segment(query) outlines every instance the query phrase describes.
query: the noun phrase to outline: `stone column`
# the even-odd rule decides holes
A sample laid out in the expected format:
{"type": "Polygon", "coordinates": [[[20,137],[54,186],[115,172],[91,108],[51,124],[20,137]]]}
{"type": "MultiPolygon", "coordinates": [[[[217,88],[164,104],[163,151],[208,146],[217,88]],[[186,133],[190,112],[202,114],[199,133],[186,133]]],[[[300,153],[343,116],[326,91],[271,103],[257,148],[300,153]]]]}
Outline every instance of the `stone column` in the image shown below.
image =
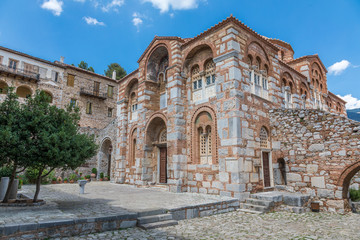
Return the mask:
{"type": "Polygon", "coordinates": [[[9,184],[9,177],[3,177],[1,178],[0,189],[0,200],[1,202],[4,198],[9,184]]]}

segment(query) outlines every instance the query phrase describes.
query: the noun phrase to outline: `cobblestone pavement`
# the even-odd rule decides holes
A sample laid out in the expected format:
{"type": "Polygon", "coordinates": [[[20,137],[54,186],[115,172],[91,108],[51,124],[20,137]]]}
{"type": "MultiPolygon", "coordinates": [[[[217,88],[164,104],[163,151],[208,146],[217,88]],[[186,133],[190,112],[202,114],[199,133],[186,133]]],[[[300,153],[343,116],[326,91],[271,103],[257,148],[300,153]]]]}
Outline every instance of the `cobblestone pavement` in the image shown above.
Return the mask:
{"type": "Polygon", "coordinates": [[[189,220],[179,221],[179,225],[170,227],[156,229],[147,231],[137,228],[87,235],[63,239],[79,240],[86,239],[124,239],[128,240],[143,239],[235,239],[329,239],[333,240],[338,239],[360,239],[360,215],[356,214],[349,214],[345,215],[326,213],[309,213],[299,214],[283,212],[270,213],[262,215],[247,214],[237,211],[229,213],[194,219],[189,220]]]}
{"type": "MultiPolygon", "coordinates": [[[[58,219],[69,219],[88,217],[95,217],[126,214],[130,212],[134,212],[165,208],[168,209],[181,207],[198,204],[216,202],[223,200],[233,199],[231,198],[201,194],[185,193],[173,193],[157,188],[137,188],[133,186],[116,184],[108,182],[92,182],[85,185],[85,194],[79,195],[79,186],[76,184],[62,184],[42,185],[40,193],[40,199],[44,199],[47,203],[43,206],[21,207],[0,207],[0,226],[5,224],[24,223],[44,221],[58,219]]],[[[35,191],[35,185],[26,185],[21,192],[32,197],[35,191]]]]}

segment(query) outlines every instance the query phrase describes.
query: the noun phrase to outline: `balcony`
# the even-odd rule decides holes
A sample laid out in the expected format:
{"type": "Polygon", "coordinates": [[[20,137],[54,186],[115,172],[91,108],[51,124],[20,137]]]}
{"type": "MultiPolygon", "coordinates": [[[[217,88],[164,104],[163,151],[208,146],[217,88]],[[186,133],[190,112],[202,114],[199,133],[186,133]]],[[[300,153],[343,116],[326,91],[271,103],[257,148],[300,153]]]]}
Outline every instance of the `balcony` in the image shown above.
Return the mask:
{"type": "Polygon", "coordinates": [[[23,79],[33,80],[36,82],[40,81],[40,74],[35,72],[27,71],[26,71],[22,69],[14,69],[9,67],[5,65],[1,65],[0,63],[0,73],[5,73],[9,76],[19,77],[23,79]]]}
{"type": "Polygon", "coordinates": [[[93,97],[103,100],[106,100],[108,98],[107,93],[107,92],[104,93],[99,90],[93,88],[89,88],[81,87],[80,90],[80,95],[86,96],[93,97]]]}

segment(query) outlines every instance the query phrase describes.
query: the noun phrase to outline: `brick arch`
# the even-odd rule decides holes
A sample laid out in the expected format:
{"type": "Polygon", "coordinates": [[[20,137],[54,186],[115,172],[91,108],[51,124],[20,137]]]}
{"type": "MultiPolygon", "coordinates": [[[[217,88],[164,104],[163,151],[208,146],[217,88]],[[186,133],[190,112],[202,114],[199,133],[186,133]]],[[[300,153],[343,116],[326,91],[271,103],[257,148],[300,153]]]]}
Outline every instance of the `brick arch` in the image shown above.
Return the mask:
{"type": "Polygon", "coordinates": [[[337,183],[338,187],[342,187],[342,195],[343,199],[345,199],[347,198],[350,182],[352,178],[356,173],[360,171],[360,161],[358,161],[354,163],[350,165],[349,165],[344,169],[340,175],[339,179],[337,183]]]}
{"type": "Polygon", "coordinates": [[[144,70],[144,79],[147,80],[147,74],[149,61],[154,53],[160,48],[163,47],[166,49],[168,57],[168,67],[172,65],[171,51],[168,49],[172,49],[171,48],[168,44],[164,42],[160,42],[150,49],[148,53],[145,58],[144,70]]]}
{"type": "Polygon", "coordinates": [[[139,84],[139,82],[138,78],[132,78],[132,79],[128,81],[125,87],[125,94],[124,94],[125,96],[123,97],[128,98],[130,94],[130,91],[134,85],[139,84]]]}
{"type": "Polygon", "coordinates": [[[152,114],[147,122],[145,126],[145,134],[148,130],[148,128],[150,124],[152,121],[153,120],[156,118],[160,118],[164,121],[166,129],[167,127],[167,118],[164,113],[160,112],[156,112],[152,114]]]}
{"type": "Polygon", "coordinates": [[[261,65],[264,66],[265,66],[265,63],[268,67],[268,71],[270,71],[266,74],[271,75],[269,74],[273,72],[272,68],[272,64],[270,60],[269,56],[265,49],[259,42],[252,40],[251,42],[250,40],[248,44],[246,44],[246,50],[244,55],[248,57],[249,55],[251,56],[253,61],[257,60],[256,59],[256,58],[260,58],[261,60],[261,65]],[[256,52],[252,53],[249,51],[249,47],[252,45],[257,45],[262,50],[264,55],[265,55],[265,60],[267,61],[264,61],[263,57],[256,52]]]}
{"type": "MultiPolygon", "coordinates": [[[[217,152],[218,146],[217,123],[217,119],[216,117],[215,110],[210,106],[202,106],[198,108],[197,108],[192,115],[191,122],[191,162],[195,164],[196,163],[198,163],[195,158],[197,157],[196,153],[197,145],[195,139],[196,141],[197,130],[195,126],[195,121],[200,114],[204,112],[206,112],[211,115],[212,121],[212,135],[211,135],[213,140],[212,147],[212,152],[214,157],[213,162],[213,164],[218,162],[218,150],[217,152]]],[[[206,124],[205,128],[208,126],[206,124]]]]}
{"type": "Polygon", "coordinates": [[[280,79],[286,79],[287,85],[290,86],[290,82],[291,82],[293,87],[292,87],[291,91],[292,93],[296,93],[298,88],[297,87],[297,86],[292,75],[287,71],[286,71],[282,73],[280,79]]]}
{"type": "Polygon", "coordinates": [[[136,125],[134,125],[130,130],[128,134],[128,147],[129,145],[127,156],[128,156],[128,160],[127,162],[130,167],[134,165],[135,165],[135,161],[133,161],[136,155],[136,149],[134,154],[132,151],[134,147],[133,139],[134,141],[134,135],[133,137],[135,130],[137,133],[138,129],[138,126],[136,125]]]}
{"type": "Polygon", "coordinates": [[[191,53],[198,51],[201,47],[205,47],[206,46],[210,48],[212,52],[213,56],[211,57],[215,58],[216,56],[216,47],[212,42],[205,40],[200,40],[202,41],[197,41],[195,45],[194,43],[195,46],[188,47],[183,53],[182,63],[184,68],[185,61],[191,53]]]}

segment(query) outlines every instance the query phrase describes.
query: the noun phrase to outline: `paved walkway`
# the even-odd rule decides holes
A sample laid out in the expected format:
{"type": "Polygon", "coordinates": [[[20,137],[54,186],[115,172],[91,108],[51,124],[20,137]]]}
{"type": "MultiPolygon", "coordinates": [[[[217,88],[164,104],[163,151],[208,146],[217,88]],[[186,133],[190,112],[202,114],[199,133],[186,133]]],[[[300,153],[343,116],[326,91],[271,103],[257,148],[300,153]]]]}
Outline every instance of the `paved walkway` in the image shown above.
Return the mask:
{"type": "MultiPolygon", "coordinates": [[[[209,203],[232,199],[233,198],[201,194],[187,193],[171,193],[163,189],[147,188],[137,188],[134,186],[115,184],[108,182],[91,182],[86,185],[85,190],[85,194],[79,195],[79,186],[76,184],[59,184],[45,185],[41,187],[40,198],[46,200],[47,204],[39,207],[0,207],[0,226],[4,224],[37,222],[58,219],[94,217],[125,214],[131,212],[136,212],[157,209],[169,209],[205,203],[209,203]]],[[[32,197],[34,193],[35,189],[34,185],[23,186],[22,193],[32,197]]]]}
{"type": "Polygon", "coordinates": [[[325,213],[310,213],[300,214],[281,212],[272,213],[261,215],[244,214],[238,211],[234,211],[226,214],[215,215],[208,217],[179,221],[179,225],[171,227],[162,228],[146,231],[137,228],[93,234],[70,238],[62,238],[65,239],[79,240],[92,239],[128,239],[126,240],[145,239],[157,240],[166,239],[236,239],[296,239],[300,240],[311,239],[323,239],[340,240],[360,239],[360,214],[350,214],[344,215],[325,213]]]}

